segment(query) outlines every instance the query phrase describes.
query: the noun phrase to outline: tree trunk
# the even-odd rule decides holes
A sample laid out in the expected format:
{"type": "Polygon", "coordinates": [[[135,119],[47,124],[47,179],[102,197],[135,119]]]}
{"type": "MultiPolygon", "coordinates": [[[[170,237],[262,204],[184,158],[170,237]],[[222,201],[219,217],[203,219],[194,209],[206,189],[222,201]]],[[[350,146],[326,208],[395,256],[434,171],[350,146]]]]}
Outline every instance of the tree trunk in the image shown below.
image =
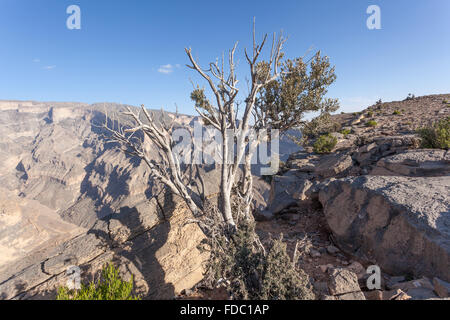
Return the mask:
{"type": "MultiPolygon", "coordinates": [[[[231,167],[228,161],[229,151],[228,138],[224,130],[222,134],[223,139],[222,146],[222,159],[221,184],[221,192],[220,207],[223,217],[228,229],[231,231],[235,230],[236,228],[235,222],[232,215],[231,200],[231,192],[233,181],[230,181],[230,171],[231,167]]],[[[227,126],[223,126],[224,128],[227,126]]]]}

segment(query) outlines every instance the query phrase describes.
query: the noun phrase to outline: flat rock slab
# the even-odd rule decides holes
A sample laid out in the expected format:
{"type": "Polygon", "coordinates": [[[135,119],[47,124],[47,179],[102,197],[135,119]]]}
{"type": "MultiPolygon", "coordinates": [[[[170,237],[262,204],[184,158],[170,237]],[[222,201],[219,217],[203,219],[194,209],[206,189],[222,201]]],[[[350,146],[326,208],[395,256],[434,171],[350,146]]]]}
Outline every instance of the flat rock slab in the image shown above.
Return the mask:
{"type": "Polygon", "coordinates": [[[422,178],[390,176],[362,176],[336,180],[332,181],[319,192],[319,199],[323,206],[325,215],[329,226],[341,248],[350,253],[363,258],[375,260],[380,267],[392,275],[414,274],[420,276],[438,277],[446,281],[450,280],[450,176],[422,178]]]}
{"type": "Polygon", "coordinates": [[[426,149],[424,150],[409,150],[395,155],[389,156],[378,161],[377,166],[372,170],[371,174],[376,175],[389,175],[412,176],[442,176],[450,174],[450,152],[445,150],[426,149]]]}

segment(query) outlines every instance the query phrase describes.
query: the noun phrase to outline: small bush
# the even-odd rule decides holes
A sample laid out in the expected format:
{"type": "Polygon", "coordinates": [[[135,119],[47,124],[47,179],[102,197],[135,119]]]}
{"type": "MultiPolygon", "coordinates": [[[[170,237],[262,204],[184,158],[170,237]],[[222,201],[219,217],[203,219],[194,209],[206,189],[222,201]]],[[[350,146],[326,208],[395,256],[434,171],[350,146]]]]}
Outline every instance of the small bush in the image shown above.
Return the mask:
{"type": "Polygon", "coordinates": [[[393,113],[393,115],[401,115],[401,111],[397,110],[396,109],[393,113]]]}
{"type": "Polygon", "coordinates": [[[264,300],[280,300],[284,299],[295,300],[313,300],[315,297],[310,287],[309,279],[306,273],[300,269],[298,270],[294,267],[295,261],[293,262],[287,253],[286,245],[282,240],[282,236],[280,239],[272,241],[272,245],[269,251],[265,262],[264,275],[260,296],[257,298],[264,300]]]}
{"type": "Polygon", "coordinates": [[[103,267],[101,275],[101,279],[97,285],[93,282],[91,282],[87,285],[81,284],[81,290],[71,290],[65,287],[59,287],[56,300],[138,300],[141,298],[131,295],[133,288],[133,276],[129,282],[123,281],[120,277],[116,268],[111,263],[103,267]]]}
{"type": "Polygon", "coordinates": [[[371,127],[375,127],[377,126],[377,122],[373,120],[369,121],[366,123],[366,126],[371,127]]]}
{"type": "Polygon", "coordinates": [[[367,114],[368,117],[373,117],[374,114],[373,111],[369,111],[367,114]]]}
{"type": "Polygon", "coordinates": [[[426,128],[422,128],[418,130],[418,132],[422,139],[422,148],[443,149],[450,149],[450,117],[445,118],[447,119],[443,119],[435,123],[431,126],[426,128]]]}
{"type": "Polygon", "coordinates": [[[319,137],[315,143],[313,145],[313,151],[319,154],[330,153],[336,145],[337,143],[337,138],[331,135],[331,134],[327,134],[319,137]]]}
{"type": "Polygon", "coordinates": [[[345,137],[352,132],[351,131],[350,129],[345,129],[340,132],[345,137]]]}
{"type": "Polygon", "coordinates": [[[271,246],[265,256],[254,243],[258,237],[255,232],[254,223],[248,222],[242,222],[236,232],[229,240],[224,236],[216,236],[212,244],[211,253],[212,258],[208,264],[205,279],[209,279],[216,283],[220,279],[225,280],[228,289],[232,294],[234,299],[243,300],[310,300],[315,299],[308,276],[303,270],[295,268],[295,261],[291,260],[286,250],[286,246],[281,237],[277,240],[272,240],[271,246]]]}

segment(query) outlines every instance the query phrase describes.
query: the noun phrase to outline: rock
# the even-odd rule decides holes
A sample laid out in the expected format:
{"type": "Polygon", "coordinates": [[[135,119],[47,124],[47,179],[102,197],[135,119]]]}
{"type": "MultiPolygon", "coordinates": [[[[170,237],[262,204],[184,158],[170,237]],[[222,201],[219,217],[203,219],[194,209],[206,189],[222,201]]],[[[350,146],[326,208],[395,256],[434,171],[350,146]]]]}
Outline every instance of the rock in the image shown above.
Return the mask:
{"type": "Polygon", "coordinates": [[[358,277],[358,279],[362,279],[365,275],[366,274],[366,270],[359,262],[355,261],[349,265],[345,268],[355,273],[358,277]]]}
{"type": "Polygon", "coordinates": [[[188,297],[192,295],[193,295],[194,291],[190,289],[184,289],[181,291],[181,295],[184,295],[188,297]]]}
{"type": "Polygon", "coordinates": [[[393,286],[401,282],[403,282],[407,279],[403,276],[396,276],[392,277],[387,277],[386,286],[389,289],[393,289],[393,286]]]}
{"type": "Polygon", "coordinates": [[[400,290],[404,292],[414,300],[424,300],[437,297],[433,290],[434,290],[434,286],[429,279],[424,277],[424,278],[406,282],[398,283],[392,286],[396,290],[400,290]]]}
{"type": "Polygon", "coordinates": [[[320,252],[316,250],[311,248],[309,252],[310,256],[313,258],[317,258],[321,257],[321,253],[320,252]]]}
{"type": "Polygon", "coordinates": [[[255,220],[261,222],[266,221],[270,221],[274,219],[275,217],[275,216],[272,211],[266,210],[255,210],[254,215],[255,220]]]}
{"type": "Polygon", "coordinates": [[[364,293],[366,300],[383,300],[383,292],[380,290],[371,290],[373,291],[368,291],[364,292],[364,293]]]}
{"type": "Polygon", "coordinates": [[[448,298],[450,295],[450,283],[446,282],[435,277],[436,278],[433,278],[434,291],[437,293],[440,298],[448,298]]]}
{"type": "Polygon", "coordinates": [[[276,214],[280,213],[283,210],[292,206],[297,206],[297,200],[292,195],[300,189],[304,182],[293,176],[274,176],[272,179],[272,183],[268,206],[267,210],[276,214]]]}
{"type": "Polygon", "coordinates": [[[425,300],[429,299],[438,298],[438,297],[434,292],[433,290],[425,288],[415,288],[413,289],[409,289],[406,293],[407,295],[411,297],[412,300],[425,300]]]}
{"type": "Polygon", "coordinates": [[[376,260],[378,265],[389,274],[402,274],[425,275],[431,277],[436,276],[446,281],[450,280],[450,209],[450,200],[448,196],[450,187],[450,176],[440,177],[413,177],[364,176],[340,179],[331,182],[319,192],[319,199],[324,208],[326,220],[339,246],[350,254],[366,259],[376,260]]]}
{"type": "Polygon", "coordinates": [[[450,153],[444,150],[431,150],[427,149],[425,150],[410,150],[384,158],[378,161],[375,168],[371,172],[372,175],[389,175],[412,176],[425,176],[429,177],[434,176],[442,176],[450,174],[450,153]]]}
{"type": "Polygon", "coordinates": [[[313,286],[317,293],[318,293],[325,296],[331,294],[329,293],[328,284],[325,282],[315,282],[313,286]]]}
{"type": "Polygon", "coordinates": [[[392,286],[393,289],[400,289],[406,292],[408,292],[408,290],[419,288],[424,288],[429,290],[433,290],[434,286],[433,285],[429,279],[424,277],[424,278],[419,279],[405,282],[398,283],[392,286]]]}
{"type": "Polygon", "coordinates": [[[348,293],[341,295],[337,296],[338,300],[366,300],[366,298],[362,291],[359,291],[355,292],[348,293]]]}
{"type": "Polygon", "coordinates": [[[324,156],[320,159],[320,163],[318,165],[315,169],[314,173],[322,178],[328,178],[333,177],[344,172],[352,166],[353,162],[351,156],[345,153],[337,153],[324,156]]]}
{"type": "Polygon", "coordinates": [[[355,125],[361,123],[362,120],[365,119],[365,115],[363,114],[358,115],[356,118],[355,118],[352,120],[350,124],[353,125],[355,125]]]}
{"type": "Polygon", "coordinates": [[[339,295],[356,292],[360,292],[357,275],[352,272],[348,270],[340,268],[336,268],[328,271],[330,276],[329,280],[328,285],[329,290],[332,295],[339,295]]]}
{"type": "Polygon", "coordinates": [[[396,289],[396,290],[387,291],[383,291],[382,296],[384,301],[385,300],[409,300],[412,298],[400,289],[396,289]]]}
{"type": "Polygon", "coordinates": [[[326,271],[335,267],[331,264],[326,264],[328,265],[320,265],[319,267],[323,273],[328,272],[326,271]]]}
{"type": "Polygon", "coordinates": [[[334,255],[340,252],[340,251],[341,250],[336,247],[332,245],[328,245],[330,246],[327,246],[327,252],[332,255],[334,255]]]}

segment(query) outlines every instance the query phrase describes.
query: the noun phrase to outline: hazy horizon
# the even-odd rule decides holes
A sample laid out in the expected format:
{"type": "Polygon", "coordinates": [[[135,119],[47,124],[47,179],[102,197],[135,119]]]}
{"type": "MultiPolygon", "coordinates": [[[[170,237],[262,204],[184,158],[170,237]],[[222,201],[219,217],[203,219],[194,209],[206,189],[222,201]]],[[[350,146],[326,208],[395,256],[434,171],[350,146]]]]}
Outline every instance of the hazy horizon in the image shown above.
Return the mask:
{"type": "Polygon", "coordinates": [[[195,111],[189,97],[192,87],[190,80],[203,86],[207,85],[194,72],[185,66],[189,62],[183,49],[190,46],[203,67],[232,47],[235,41],[240,41],[236,55],[242,96],[246,93],[245,76],[249,73],[242,50],[251,46],[252,18],[256,17],[256,29],[259,40],[264,33],[284,31],[289,37],[286,47],[286,58],[302,56],[311,48],[308,57],[316,50],[321,50],[336,67],[337,81],[330,87],[328,96],[340,99],[342,112],[350,112],[362,110],[380,98],[384,101],[400,101],[410,93],[417,96],[447,93],[450,86],[450,43],[444,39],[450,39],[450,2],[443,0],[419,2],[412,5],[407,1],[317,1],[313,3],[305,1],[281,1],[274,7],[270,1],[261,1],[256,4],[232,1],[224,8],[219,2],[203,1],[188,3],[174,1],[153,3],[137,1],[120,2],[51,0],[35,2],[5,0],[0,3],[0,35],[3,40],[3,49],[0,53],[0,71],[4,76],[0,81],[0,98],[6,100],[67,101],[79,101],[90,104],[107,101],[138,106],[144,103],[148,108],[174,111],[177,103],[180,113],[194,115],[195,111]],[[381,12],[381,30],[369,30],[366,25],[368,5],[379,5],[381,12]],[[70,16],[66,11],[71,4],[79,5],[81,12],[81,30],[69,30],[65,24],[70,16]]]}

